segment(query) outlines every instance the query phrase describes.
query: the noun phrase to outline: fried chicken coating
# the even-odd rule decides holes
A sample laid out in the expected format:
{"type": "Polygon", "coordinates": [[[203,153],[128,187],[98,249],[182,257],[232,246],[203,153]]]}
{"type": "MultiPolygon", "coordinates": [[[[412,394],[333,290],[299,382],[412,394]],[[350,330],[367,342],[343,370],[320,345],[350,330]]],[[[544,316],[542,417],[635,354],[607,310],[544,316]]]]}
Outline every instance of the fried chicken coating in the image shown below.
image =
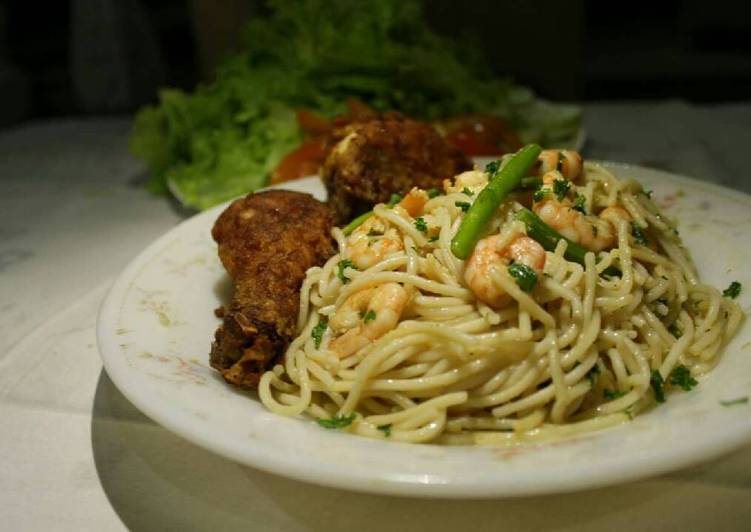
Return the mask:
{"type": "Polygon", "coordinates": [[[329,151],[321,170],[321,176],[328,192],[329,204],[333,208],[337,225],[345,224],[358,215],[371,209],[374,204],[388,201],[393,193],[405,193],[415,186],[423,189],[440,188],[443,180],[472,168],[472,164],[460,150],[448,144],[430,124],[409,119],[397,113],[387,113],[382,116],[359,122],[345,124],[335,129],[329,140],[329,151]]]}
{"type": "Polygon", "coordinates": [[[222,312],[223,322],[216,331],[210,355],[211,366],[220,371],[226,381],[248,389],[257,388],[261,375],[278,361],[295,335],[299,301],[299,291],[308,268],[323,264],[334,252],[334,243],[330,235],[333,224],[331,209],[309,195],[293,191],[272,190],[248,195],[235,201],[219,216],[212,229],[212,235],[217,244],[220,259],[233,281],[235,289],[230,307],[222,312]]]}

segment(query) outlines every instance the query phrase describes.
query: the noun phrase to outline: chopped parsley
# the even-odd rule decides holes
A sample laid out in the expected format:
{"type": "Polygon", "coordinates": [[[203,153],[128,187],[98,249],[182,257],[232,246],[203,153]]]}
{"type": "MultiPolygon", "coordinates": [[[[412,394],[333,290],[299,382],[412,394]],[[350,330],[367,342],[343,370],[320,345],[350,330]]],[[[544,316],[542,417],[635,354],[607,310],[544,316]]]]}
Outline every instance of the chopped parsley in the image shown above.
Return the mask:
{"type": "Polygon", "coordinates": [[[500,160],[496,160],[498,161],[493,161],[487,164],[485,168],[485,172],[492,175],[496,173],[497,173],[498,170],[500,166],[500,160]]]}
{"type": "Polygon", "coordinates": [[[685,391],[689,391],[699,383],[692,376],[689,368],[684,365],[678,365],[671,371],[669,378],[669,383],[672,385],[678,386],[685,391]]]}
{"type": "Polygon", "coordinates": [[[748,404],[749,400],[748,396],[744,396],[731,400],[723,400],[719,401],[720,405],[727,407],[739,405],[748,404]]]}
{"type": "Polygon", "coordinates": [[[558,161],[556,165],[556,169],[560,172],[563,168],[563,165],[566,159],[564,153],[565,152],[559,152],[558,155],[558,161]]]}
{"type": "Polygon", "coordinates": [[[364,323],[368,323],[369,321],[373,321],[376,317],[376,312],[371,309],[365,313],[363,317],[363,321],[364,323]]]}
{"type": "Polygon", "coordinates": [[[682,330],[678,328],[676,323],[673,323],[669,328],[668,326],[668,331],[677,339],[679,339],[683,334],[682,330]]]}
{"type": "Polygon", "coordinates": [[[441,195],[441,193],[439,189],[435,188],[431,188],[426,191],[426,192],[429,198],[432,199],[440,195],[441,195]]]}
{"type": "Polygon", "coordinates": [[[426,233],[428,228],[426,221],[421,217],[420,217],[415,220],[414,224],[415,228],[421,232],[426,233]]]}
{"type": "Polygon", "coordinates": [[[391,435],[392,424],[384,424],[386,425],[381,425],[377,426],[378,430],[384,433],[385,437],[390,437],[391,435]]]}
{"type": "Polygon", "coordinates": [[[632,231],[631,233],[637,243],[641,245],[648,245],[648,240],[645,235],[641,228],[634,224],[632,224],[632,231]]]}
{"type": "Polygon", "coordinates": [[[311,337],[314,339],[316,348],[319,349],[321,344],[323,335],[328,327],[328,318],[325,316],[321,316],[318,323],[312,330],[311,333],[311,337]]]}
{"type": "Polygon", "coordinates": [[[469,189],[470,188],[464,187],[462,191],[462,193],[470,197],[474,196],[474,192],[469,189]]]}
{"type": "Polygon", "coordinates": [[[617,399],[625,395],[626,395],[627,392],[621,391],[615,391],[607,389],[603,389],[603,396],[610,401],[617,399]]]}
{"type": "Polygon", "coordinates": [[[545,196],[549,191],[549,189],[542,187],[535,191],[533,195],[533,199],[535,202],[539,202],[543,200],[545,196]]]}
{"type": "Polygon", "coordinates": [[[571,185],[570,181],[563,179],[556,179],[553,183],[553,190],[558,200],[561,201],[565,197],[569,190],[571,185]]]}
{"type": "Polygon", "coordinates": [[[438,240],[439,240],[439,235],[436,235],[429,238],[428,242],[434,242],[438,240]]]}
{"type": "Polygon", "coordinates": [[[329,429],[339,429],[344,428],[348,426],[354,421],[356,417],[356,413],[353,413],[347,416],[343,415],[336,415],[329,419],[318,418],[317,423],[322,427],[329,429]]]}
{"type": "Polygon", "coordinates": [[[596,364],[587,372],[586,377],[589,381],[592,386],[595,384],[599,376],[600,372],[599,368],[596,364]]]}
{"type": "Polygon", "coordinates": [[[530,292],[535,288],[537,280],[537,274],[533,269],[526,265],[521,263],[516,262],[508,266],[508,271],[511,276],[515,278],[518,286],[525,292],[530,292]]]}
{"type": "Polygon", "coordinates": [[[470,207],[471,203],[458,201],[456,203],[455,201],[455,206],[459,207],[463,212],[467,212],[470,207]]]}
{"type": "Polygon", "coordinates": [[[723,296],[728,297],[734,299],[740,294],[742,287],[741,283],[737,281],[733,281],[723,292],[723,296]]]}
{"type": "Polygon", "coordinates": [[[582,212],[580,213],[586,214],[586,205],[585,207],[586,200],[585,196],[581,195],[582,194],[577,193],[572,208],[577,211],[582,212]]]}
{"type": "Polygon", "coordinates": [[[337,267],[337,276],[344,284],[349,283],[350,279],[344,275],[344,269],[349,268],[356,269],[352,261],[348,259],[345,259],[338,262],[337,267]]]}
{"type": "Polygon", "coordinates": [[[403,198],[403,196],[399,194],[395,193],[392,193],[388,203],[389,206],[392,207],[399,203],[403,198]]]}
{"type": "Polygon", "coordinates": [[[666,401],[663,388],[664,380],[659,370],[654,369],[656,370],[652,370],[650,378],[650,384],[654,393],[655,398],[658,403],[662,403],[666,401]]]}

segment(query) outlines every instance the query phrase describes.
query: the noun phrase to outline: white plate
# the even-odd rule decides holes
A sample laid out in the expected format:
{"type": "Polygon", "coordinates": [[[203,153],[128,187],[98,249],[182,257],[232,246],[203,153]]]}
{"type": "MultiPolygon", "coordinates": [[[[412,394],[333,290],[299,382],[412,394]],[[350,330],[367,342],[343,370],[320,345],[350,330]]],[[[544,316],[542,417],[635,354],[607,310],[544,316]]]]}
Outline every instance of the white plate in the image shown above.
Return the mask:
{"type": "MultiPolygon", "coordinates": [[[[751,439],[751,404],[723,407],[718,402],[751,395],[751,327],[745,326],[724,353],[721,364],[690,393],[670,393],[668,402],[628,424],[555,443],[517,446],[512,448],[448,447],[371,440],[340,432],[325,430],[306,418],[286,418],[265,411],[255,395],[230,388],[208,365],[209,346],[219,320],[212,314],[231,290],[209,232],[223,205],[189,219],[154,242],[131,263],[114,284],[101,309],[97,333],[102,359],[112,381],[135,406],[160,424],[200,446],[247,465],[313,483],[375,493],[462,498],[515,496],[566,491],[615,483],[661,473],[720,455],[751,439]]],[[[654,190],[656,200],[668,206],[666,213],[679,218],[680,228],[704,280],[722,288],[739,279],[749,291],[751,282],[747,267],[751,260],[751,196],[682,177],[643,168],[611,165],[620,178],[635,177],[654,190]]],[[[289,184],[287,188],[311,192],[322,200],[325,191],[317,179],[310,178],[289,184]]],[[[743,293],[739,299],[744,307],[749,295],[743,293]]]]}

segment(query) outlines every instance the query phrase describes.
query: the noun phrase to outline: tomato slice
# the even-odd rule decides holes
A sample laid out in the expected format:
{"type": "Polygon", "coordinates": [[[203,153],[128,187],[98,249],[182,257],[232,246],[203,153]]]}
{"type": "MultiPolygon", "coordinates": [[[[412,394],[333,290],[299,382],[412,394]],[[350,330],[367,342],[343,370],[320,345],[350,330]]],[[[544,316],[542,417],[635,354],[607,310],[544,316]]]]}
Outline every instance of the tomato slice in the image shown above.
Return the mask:
{"type": "Polygon", "coordinates": [[[305,141],[297,148],[286,155],[280,162],[271,174],[270,183],[274,184],[316,174],[319,170],[324,158],[325,139],[322,137],[316,137],[305,141]]]}
{"type": "Polygon", "coordinates": [[[331,121],[310,111],[303,109],[296,110],[296,118],[300,127],[306,135],[313,136],[323,135],[331,129],[331,121]]]}

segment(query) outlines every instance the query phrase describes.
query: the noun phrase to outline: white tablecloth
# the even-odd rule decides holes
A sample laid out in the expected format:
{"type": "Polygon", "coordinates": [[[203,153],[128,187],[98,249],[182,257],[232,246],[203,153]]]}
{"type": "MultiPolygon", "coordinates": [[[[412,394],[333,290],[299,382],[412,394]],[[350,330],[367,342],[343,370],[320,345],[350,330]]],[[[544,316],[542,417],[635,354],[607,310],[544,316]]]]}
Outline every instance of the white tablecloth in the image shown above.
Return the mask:
{"type": "MultiPolygon", "coordinates": [[[[186,214],[166,200],[143,191],[144,167],[127,153],[126,142],[130,121],[119,117],[31,124],[0,133],[0,446],[0,528],[6,530],[232,530],[451,530],[474,529],[649,530],[678,529],[747,530],[751,521],[751,445],[716,461],[648,480],[592,491],[533,498],[481,501],[431,501],[363,495],[299,483],[235,464],[180,439],[143,416],[119,393],[102,370],[94,334],[97,309],[109,285],[126,263],[153,239],[182,220],[186,214]]],[[[751,192],[746,146],[751,140],[751,104],[698,107],[679,102],[598,104],[585,106],[588,157],[651,165],[751,192]]]]}

